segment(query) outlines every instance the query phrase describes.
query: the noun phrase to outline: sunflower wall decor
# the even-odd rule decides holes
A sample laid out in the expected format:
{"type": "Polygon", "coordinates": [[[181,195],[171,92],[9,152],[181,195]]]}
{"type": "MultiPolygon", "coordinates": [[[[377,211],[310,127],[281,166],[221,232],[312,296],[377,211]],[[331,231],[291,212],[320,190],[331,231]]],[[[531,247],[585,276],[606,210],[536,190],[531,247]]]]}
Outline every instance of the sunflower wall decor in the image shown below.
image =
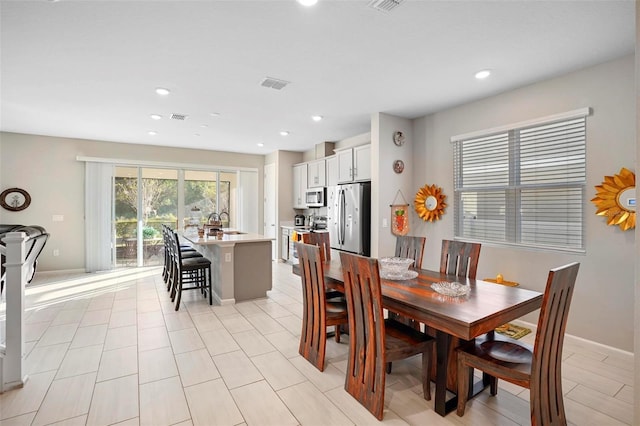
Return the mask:
{"type": "Polygon", "coordinates": [[[446,197],[442,192],[442,189],[434,184],[435,185],[426,185],[421,188],[415,196],[414,205],[415,210],[420,218],[421,218],[425,221],[433,222],[435,220],[439,220],[444,212],[444,210],[447,205],[445,201],[446,197]]]}
{"type": "Polygon", "coordinates": [[[635,206],[636,202],[635,187],[635,174],[626,168],[622,168],[619,173],[613,176],[605,176],[604,180],[601,185],[595,186],[597,192],[596,197],[591,200],[597,207],[596,215],[605,217],[608,225],[617,225],[624,231],[635,228],[636,217],[635,206]]]}

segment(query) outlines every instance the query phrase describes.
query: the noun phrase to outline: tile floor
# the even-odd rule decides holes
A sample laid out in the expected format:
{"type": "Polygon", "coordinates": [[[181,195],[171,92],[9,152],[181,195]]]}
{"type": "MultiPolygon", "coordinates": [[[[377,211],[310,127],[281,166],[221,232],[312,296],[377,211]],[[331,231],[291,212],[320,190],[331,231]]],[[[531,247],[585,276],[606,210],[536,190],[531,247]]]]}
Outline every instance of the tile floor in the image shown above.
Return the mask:
{"type": "MultiPolygon", "coordinates": [[[[228,306],[210,306],[194,292],[185,294],[180,311],[174,311],[157,268],[124,270],[103,274],[65,276],[58,273],[39,273],[27,292],[26,339],[28,381],[24,388],[0,394],[0,425],[242,425],[367,425],[379,422],[343,390],[348,335],[340,345],[330,338],[327,343],[328,366],[322,374],[297,354],[302,307],[299,277],[292,275],[290,265],[274,264],[273,287],[267,298],[228,306]]],[[[571,425],[632,425],[633,383],[633,357],[590,345],[565,343],[563,373],[566,411],[571,425]]],[[[483,425],[529,425],[528,391],[503,382],[497,397],[490,397],[487,391],[470,402],[464,418],[452,413],[443,418],[433,411],[433,402],[421,398],[419,358],[394,363],[393,373],[387,377],[384,424],[483,425]]]]}

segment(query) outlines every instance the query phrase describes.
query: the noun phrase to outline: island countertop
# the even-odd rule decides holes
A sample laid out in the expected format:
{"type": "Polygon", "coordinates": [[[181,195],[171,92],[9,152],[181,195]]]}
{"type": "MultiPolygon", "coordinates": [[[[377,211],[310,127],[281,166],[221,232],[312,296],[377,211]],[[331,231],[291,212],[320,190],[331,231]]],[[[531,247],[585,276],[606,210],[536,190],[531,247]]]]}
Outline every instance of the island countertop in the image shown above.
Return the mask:
{"type": "Polygon", "coordinates": [[[191,235],[184,235],[182,236],[192,244],[201,246],[234,243],[248,243],[268,241],[272,241],[276,238],[266,237],[263,235],[252,233],[235,233],[238,231],[224,231],[223,237],[220,239],[214,236],[206,236],[202,238],[191,235]]]}

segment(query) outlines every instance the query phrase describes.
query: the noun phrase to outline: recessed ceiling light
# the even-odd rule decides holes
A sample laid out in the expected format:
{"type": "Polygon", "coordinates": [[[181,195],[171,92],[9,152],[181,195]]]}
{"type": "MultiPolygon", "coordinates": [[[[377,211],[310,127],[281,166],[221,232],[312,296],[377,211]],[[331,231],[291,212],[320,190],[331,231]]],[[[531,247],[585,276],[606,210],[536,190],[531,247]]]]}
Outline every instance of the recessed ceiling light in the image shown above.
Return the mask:
{"type": "Polygon", "coordinates": [[[209,114],[213,117],[219,117],[220,115],[221,114],[217,112],[213,112],[209,114]]]}
{"type": "Polygon", "coordinates": [[[198,137],[201,135],[198,133],[194,133],[194,136],[198,137]]]}
{"type": "Polygon", "coordinates": [[[484,79],[490,76],[491,72],[491,70],[485,69],[487,70],[482,70],[476,73],[475,76],[476,79],[484,79]]]}
{"type": "Polygon", "coordinates": [[[280,131],[280,135],[283,136],[288,136],[289,134],[289,132],[287,131],[280,131]]]}
{"type": "Polygon", "coordinates": [[[152,136],[158,135],[157,134],[157,132],[155,131],[148,131],[148,134],[152,136]]]}
{"type": "Polygon", "coordinates": [[[318,0],[297,0],[299,4],[303,5],[304,6],[312,6],[316,4],[318,0]]]}
{"type": "Polygon", "coordinates": [[[317,122],[322,120],[323,118],[323,117],[319,115],[315,115],[311,117],[313,121],[316,121],[317,122]]]}
{"type": "Polygon", "coordinates": [[[150,117],[151,119],[155,120],[159,120],[163,117],[161,115],[157,114],[151,114],[150,117]]]}
{"type": "Polygon", "coordinates": [[[159,87],[155,89],[155,90],[158,95],[165,96],[169,94],[170,92],[170,90],[165,88],[159,87]]]}
{"type": "Polygon", "coordinates": [[[202,128],[206,128],[209,126],[207,124],[203,124],[199,126],[202,128]]]}
{"type": "Polygon", "coordinates": [[[264,143],[258,143],[257,146],[260,147],[264,147],[264,143]]]}

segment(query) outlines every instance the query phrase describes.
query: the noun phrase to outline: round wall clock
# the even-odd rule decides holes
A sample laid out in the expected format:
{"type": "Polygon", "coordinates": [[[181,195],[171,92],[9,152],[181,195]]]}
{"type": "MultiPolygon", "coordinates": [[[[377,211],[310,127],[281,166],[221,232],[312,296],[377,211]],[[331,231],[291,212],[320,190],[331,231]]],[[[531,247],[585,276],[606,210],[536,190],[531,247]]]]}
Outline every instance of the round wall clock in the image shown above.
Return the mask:
{"type": "Polygon", "coordinates": [[[393,164],[393,168],[394,172],[399,174],[403,172],[405,166],[402,160],[396,160],[393,164]]]}
{"type": "Polygon", "coordinates": [[[10,211],[20,211],[25,209],[29,206],[31,202],[31,198],[28,192],[22,189],[18,188],[10,188],[0,193],[0,205],[4,208],[10,211]]]}
{"type": "Polygon", "coordinates": [[[393,136],[393,140],[396,146],[401,146],[403,145],[405,141],[405,137],[403,133],[400,131],[396,131],[393,136]]]}

